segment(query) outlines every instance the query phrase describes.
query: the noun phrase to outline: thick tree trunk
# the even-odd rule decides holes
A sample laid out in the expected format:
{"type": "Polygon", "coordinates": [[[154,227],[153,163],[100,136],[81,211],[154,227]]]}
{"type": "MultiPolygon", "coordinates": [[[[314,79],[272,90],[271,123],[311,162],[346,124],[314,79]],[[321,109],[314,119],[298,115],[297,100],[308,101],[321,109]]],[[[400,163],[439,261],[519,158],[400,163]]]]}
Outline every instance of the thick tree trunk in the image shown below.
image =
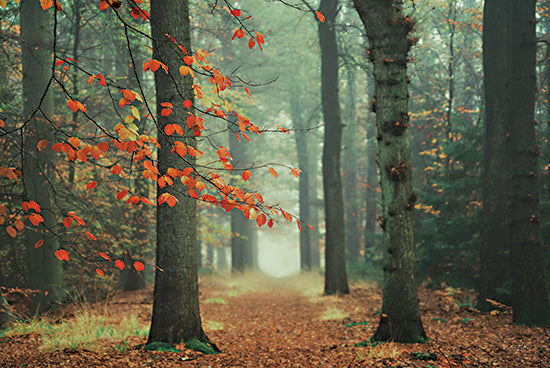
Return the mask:
{"type": "Polygon", "coordinates": [[[326,226],[325,245],[325,294],[341,293],[345,294],[349,293],[346,271],[345,244],[345,231],[340,162],[342,131],[342,127],[338,91],[338,54],[335,27],[335,21],[337,13],[338,0],[321,0],[319,11],[325,16],[325,22],[319,24],[319,34],[321,53],[321,94],[323,114],[325,126],[323,154],[323,182],[325,206],[325,222],[326,226]]]}
{"type": "Polygon", "coordinates": [[[479,295],[477,307],[482,310],[489,310],[493,306],[487,299],[496,301],[506,304],[511,304],[511,284],[510,245],[508,218],[508,190],[510,161],[509,132],[506,122],[507,118],[507,105],[512,102],[506,97],[507,82],[504,76],[508,74],[508,66],[505,62],[507,53],[506,45],[509,41],[501,32],[507,28],[507,23],[501,1],[493,2],[496,6],[491,9],[491,2],[487,0],[484,21],[483,45],[484,78],[486,109],[485,155],[485,165],[483,195],[483,240],[480,257],[481,266],[479,288],[479,295]]]}
{"type": "Polygon", "coordinates": [[[38,140],[45,139],[51,142],[54,140],[53,131],[45,117],[53,111],[53,94],[47,91],[52,67],[52,32],[49,22],[49,12],[45,12],[38,1],[30,0],[22,0],[20,21],[21,25],[23,76],[23,114],[26,119],[30,119],[23,130],[23,174],[26,199],[36,201],[40,206],[44,222],[37,228],[29,229],[25,235],[27,248],[29,279],[29,288],[42,291],[32,298],[31,313],[42,313],[63,300],[66,294],[63,276],[62,262],[54,256],[59,247],[57,239],[51,232],[56,230],[57,222],[48,178],[50,174],[50,163],[48,149],[40,153],[37,149],[38,140]],[[40,240],[44,240],[44,245],[35,249],[34,244],[40,240]]]}
{"type": "MultiPolygon", "coordinates": [[[[509,73],[506,79],[510,82],[507,89],[509,93],[507,118],[510,125],[510,146],[512,159],[510,163],[510,232],[513,286],[513,323],[529,325],[541,325],[550,324],[550,309],[544,260],[543,245],[540,225],[541,221],[539,204],[540,200],[539,159],[541,151],[536,138],[535,123],[536,55],[536,27],[535,12],[536,0],[524,0],[520,2],[507,0],[501,1],[507,9],[506,16],[511,31],[506,38],[508,42],[509,73]]],[[[486,17],[491,15],[491,8],[487,8],[488,13],[486,17]]],[[[491,5],[491,1],[486,2],[491,5]]]]}
{"type": "Polygon", "coordinates": [[[380,222],[384,232],[384,275],[383,302],[379,326],[373,337],[374,340],[386,341],[415,342],[424,341],[426,336],[420,316],[417,287],[413,213],[415,198],[412,187],[410,151],[409,144],[408,116],[407,57],[410,45],[407,37],[413,26],[412,20],[402,13],[402,1],[374,0],[354,0],[354,4],[365,27],[370,45],[370,58],[374,65],[375,87],[375,100],[379,162],[382,193],[383,217],[380,222]]]}
{"type": "MultiPolygon", "coordinates": [[[[304,129],[306,128],[303,119],[298,96],[291,94],[289,101],[293,128],[298,130],[295,133],[296,146],[298,159],[298,166],[302,171],[299,180],[299,217],[302,222],[309,224],[310,218],[310,204],[309,200],[310,196],[310,187],[309,178],[310,174],[308,170],[310,166],[309,161],[309,155],[307,133],[304,129]]],[[[306,271],[312,268],[311,231],[307,226],[303,226],[300,232],[300,265],[302,271],[306,271]]]]}
{"type": "MultiPolygon", "coordinates": [[[[210,343],[202,329],[199,305],[197,262],[197,202],[189,197],[180,181],[175,179],[173,186],[157,187],[157,194],[170,193],[178,199],[178,203],[172,208],[165,203],[157,207],[157,242],[154,298],[149,342],[176,343],[196,339],[206,343],[210,343]]],[[[164,126],[177,120],[182,127],[186,126],[187,111],[184,107],[184,100],[194,101],[193,81],[189,75],[185,77],[178,73],[178,69],[182,62],[181,51],[167,35],[171,36],[190,53],[191,47],[188,0],[151,0],[151,24],[154,52],[153,57],[167,65],[170,75],[161,69],[155,73],[155,82],[157,105],[158,139],[160,146],[158,154],[158,168],[161,175],[165,174],[168,168],[177,168],[181,170],[194,162],[192,156],[186,156],[186,163],[177,155],[171,152],[175,138],[164,133],[164,126]],[[166,117],[160,115],[162,102],[173,103],[173,113],[166,117]]],[[[181,139],[186,145],[196,146],[193,131],[187,130],[181,139]]]]}

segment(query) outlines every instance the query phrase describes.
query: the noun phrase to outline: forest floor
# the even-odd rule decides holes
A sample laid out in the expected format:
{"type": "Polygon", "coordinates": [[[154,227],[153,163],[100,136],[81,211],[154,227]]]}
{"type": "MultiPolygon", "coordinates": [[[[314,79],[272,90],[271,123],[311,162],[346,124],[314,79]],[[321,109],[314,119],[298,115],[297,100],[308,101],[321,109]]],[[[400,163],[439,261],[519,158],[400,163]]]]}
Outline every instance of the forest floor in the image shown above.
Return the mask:
{"type": "Polygon", "coordinates": [[[482,313],[471,307],[475,302],[472,294],[455,289],[435,290],[420,289],[421,310],[423,321],[429,340],[421,344],[392,343],[355,345],[368,339],[377,327],[382,291],[377,287],[362,283],[352,283],[351,294],[342,296],[322,296],[323,278],[314,273],[282,279],[272,279],[259,275],[244,277],[213,277],[200,280],[201,306],[203,326],[210,339],[223,351],[218,355],[208,355],[186,349],[181,343],[172,351],[149,351],[138,347],[145,342],[152,306],[152,288],[134,292],[116,292],[104,302],[66,306],[59,316],[14,327],[0,335],[0,367],[317,367],[508,367],[550,367],[550,327],[533,328],[513,325],[510,311],[482,313]],[[125,334],[118,334],[122,330],[130,331],[125,334]]]}

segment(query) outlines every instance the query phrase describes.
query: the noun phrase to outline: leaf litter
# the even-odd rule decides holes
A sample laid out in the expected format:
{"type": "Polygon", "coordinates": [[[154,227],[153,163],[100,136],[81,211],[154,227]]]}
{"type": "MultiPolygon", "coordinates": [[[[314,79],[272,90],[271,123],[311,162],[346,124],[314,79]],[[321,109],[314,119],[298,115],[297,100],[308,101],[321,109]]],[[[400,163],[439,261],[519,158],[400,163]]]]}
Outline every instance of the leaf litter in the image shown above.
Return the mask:
{"type": "MultiPolygon", "coordinates": [[[[208,336],[223,352],[216,355],[209,355],[187,349],[183,343],[163,351],[152,351],[141,348],[145,343],[152,307],[152,287],[139,291],[117,292],[105,301],[85,305],[73,304],[41,321],[35,321],[35,328],[18,329],[14,327],[0,334],[0,367],[273,367],[415,367],[419,368],[452,367],[550,367],[550,327],[513,326],[511,311],[483,313],[474,309],[475,302],[474,293],[451,288],[432,290],[421,287],[419,291],[423,322],[429,339],[425,344],[372,343],[368,340],[377,327],[382,290],[374,284],[352,282],[351,295],[322,296],[323,280],[319,273],[306,273],[298,276],[276,279],[256,274],[234,277],[209,277],[200,280],[201,311],[204,330],[208,336]],[[96,332],[97,341],[56,349],[51,347],[56,338],[55,331],[81,317],[83,308],[88,316],[94,316],[97,331],[112,331],[109,335],[96,332]],[[114,332],[125,328],[129,331],[125,336],[114,332]],[[132,327],[128,328],[128,321],[132,321],[132,327]]],[[[8,300],[18,308],[17,302],[8,296],[8,300]]]]}

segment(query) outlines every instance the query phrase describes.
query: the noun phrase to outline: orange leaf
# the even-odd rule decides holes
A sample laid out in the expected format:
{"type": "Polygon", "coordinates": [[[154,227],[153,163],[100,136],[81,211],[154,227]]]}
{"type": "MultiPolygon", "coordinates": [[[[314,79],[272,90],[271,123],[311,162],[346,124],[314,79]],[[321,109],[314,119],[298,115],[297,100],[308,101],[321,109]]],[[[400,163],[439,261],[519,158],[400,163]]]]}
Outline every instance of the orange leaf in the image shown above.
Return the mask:
{"type": "Polygon", "coordinates": [[[270,174],[274,177],[277,178],[277,176],[278,176],[276,171],[272,168],[270,166],[269,170],[270,174]]]}
{"type": "Polygon", "coordinates": [[[256,218],[256,222],[259,227],[263,226],[266,223],[267,219],[265,214],[264,213],[260,213],[256,218]]]}
{"type": "Polygon", "coordinates": [[[15,238],[17,234],[17,232],[11,225],[6,228],[7,233],[13,238],[15,238]]]}
{"type": "Polygon", "coordinates": [[[119,165],[115,164],[111,169],[112,174],[117,175],[121,173],[122,172],[122,168],[119,165]]]}
{"type": "Polygon", "coordinates": [[[55,255],[58,259],[63,260],[69,261],[69,255],[67,251],[62,249],[55,251],[55,255]]]}
{"type": "Polygon", "coordinates": [[[108,150],[109,146],[110,145],[106,142],[100,142],[99,144],[98,142],[97,148],[102,151],[105,152],[108,150]]]}
{"type": "Polygon", "coordinates": [[[172,113],[172,109],[170,108],[165,108],[161,110],[161,116],[168,116],[172,113]]]}
{"type": "Polygon", "coordinates": [[[97,268],[96,267],[96,271],[100,276],[104,276],[104,273],[101,269],[97,268]]]}
{"type": "Polygon", "coordinates": [[[188,65],[191,65],[192,64],[194,60],[193,57],[189,56],[185,56],[184,58],[184,62],[188,65]]]}
{"type": "Polygon", "coordinates": [[[110,262],[111,262],[111,260],[109,256],[102,252],[100,252],[97,254],[106,260],[110,262]]]}
{"type": "Polygon", "coordinates": [[[5,127],[5,123],[1,118],[0,120],[0,128],[4,128],[5,127]]]}
{"type": "Polygon", "coordinates": [[[243,170],[242,177],[245,182],[246,181],[251,177],[251,172],[249,170],[245,170],[244,172],[243,170]]]}
{"type": "Polygon", "coordinates": [[[248,45],[251,50],[255,45],[255,43],[254,38],[250,38],[248,42],[248,45]]]}
{"type": "Polygon", "coordinates": [[[94,235],[89,232],[86,232],[86,234],[90,239],[95,240],[97,239],[94,235]]]}
{"type": "Polygon", "coordinates": [[[47,139],[43,139],[38,142],[37,147],[38,151],[42,151],[48,144],[49,143],[47,139]]]}
{"type": "Polygon", "coordinates": [[[97,181],[91,181],[93,182],[89,182],[86,187],[86,190],[89,190],[95,188],[97,185],[97,181]]]}
{"type": "Polygon", "coordinates": [[[134,268],[138,271],[143,271],[144,269],[144,264],[142,262],[136,261],[133,266],[134,266],[134,268]]]}
{"type": "Polygon", "coordinates": [[[116,260],[115,262],[115,266],[121,270],[123,270],[125,266],[124,262],[123,262],[120,260],[116,260]]]}
{"type": "Polygon", "coordinates": [[[22,231],[24,228],[24,223],[20,220],[18,219],[14,221],[15,228],[20,231],[22,231]]]}
{"type": "Polygon", "coordinates": [[[192,106],[192,102],[189,100],[185,100],[184,102],[184,106],[188,109],[192,106]]]}
{"type": "Polygon", "coordinates": [[[79,138],[77,137],[71,137],[70,139],[69,137],[69,142],[75,149],[79,147],[81,142],[79,138]]]}
{"type": "Polygon", "coordinates": [[[72,224],[74,220],[72,217],[65,217],[63,221],[63,225],[67,228],[69,228],[72,224]]]}
{"type": "Polygon", "coordinates": [[[52,146],[52,150],[54,150],[56,152],[60,152],[63,146],[62,143],[58,143],[60,142],[53,144],[52,146]]]}
{"type": "Polygon", "coordinates": [[[315,12],[317,17],[319,21],[323,23],[325,21],[325,17],[324,16],[320,11],[317,11],[315,12]]]}
{"type": "Polygon", "coordinates": [[[39,240],[35,243],[34,248],[38,248],[42,246],[44,244],[44,240],[42,239],[40,240],[39,240]]]}
{"type": "Polygon", "coordinates": [[[175,126],[174,128],[173,124],[169,124],[165,126],[164,131],[166,135],[172,135],[175,131],[175,126]]]}
{"type": "Polygon", "coordinates": [[[38,224],[44,221],[43,217],[39,214],[36,213],[32,213],[29,218],[30,222],[35,226],[36,226],[40,225],[38,224]]]}
{"type": "Polygon", "coordinates": [[[300,170],[298,169],[294,169],[294,168],[290,170],[293,176],[294,175],[295,177],[299,177],[300,175],[300,170]]]}

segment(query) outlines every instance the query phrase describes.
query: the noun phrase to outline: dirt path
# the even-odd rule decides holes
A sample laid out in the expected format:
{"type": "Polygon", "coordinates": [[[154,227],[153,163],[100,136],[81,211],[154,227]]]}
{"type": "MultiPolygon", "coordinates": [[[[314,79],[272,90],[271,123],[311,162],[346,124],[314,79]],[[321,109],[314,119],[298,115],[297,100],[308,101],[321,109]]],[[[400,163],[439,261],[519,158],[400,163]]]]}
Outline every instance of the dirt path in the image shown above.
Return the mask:
{"type": "MultiPolygon", "coordinates": [[[[379,289],[365,285],[355,285],[348,296],[322,296],[322,278],[318,275],[307,275],[280,281],[274,281],[260,276],[202,280],[200,286],[203,324],[207,333],[223,352],[217,355],[207,355],[187,350],[180,346],[181,352],[153,352],[135,348],[146,338],[134,335],[118,341],[109,340],[83,349],[49,352],[41,348],[43,338],[38,334],[27,334],[0,338],[0,367],[45,367],[49,366],[82,367],[364,367],[550,367],[550,328],[530,328],[511,325],[510,313],[482,314],[471,308],[472,301],[466,293],[451,289],[433,292],[421,290],[423,322],[430,338],[427,344],[384,344],[359,347],[354,345],[369,338],[376,327],[381,299],[379,289]]],[[[144,292],[120,293],[109,302],[90,306],[90,312],[106,315],[111,323],[117,324],[125,317],[133,316],[145,329],[149,322],[152,298],[151,289],[144,292]]],[[[72,313],[68,307],[64,320],[69,320],[72,313]]]]}

